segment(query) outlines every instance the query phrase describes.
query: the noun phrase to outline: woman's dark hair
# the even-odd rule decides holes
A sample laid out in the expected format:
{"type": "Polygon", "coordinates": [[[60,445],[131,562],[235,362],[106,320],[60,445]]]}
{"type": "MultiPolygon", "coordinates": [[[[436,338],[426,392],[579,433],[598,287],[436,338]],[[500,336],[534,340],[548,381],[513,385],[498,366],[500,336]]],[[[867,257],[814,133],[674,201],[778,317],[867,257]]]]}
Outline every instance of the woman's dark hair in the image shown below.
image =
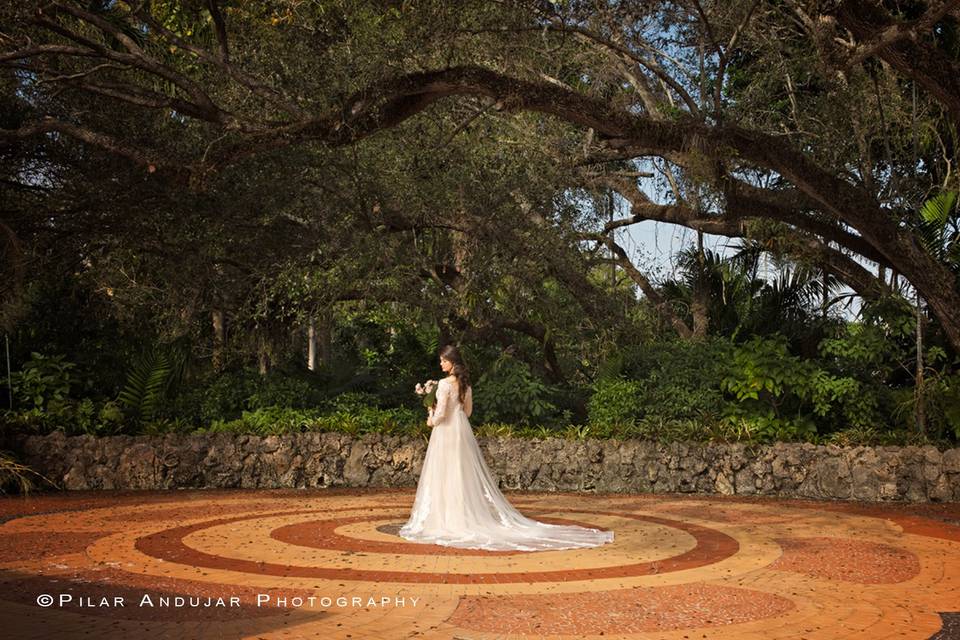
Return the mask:
{"type": "Polygon", "coordinates": [[[453,345],[446,345],[440,351],[440,356],[449,361],[453,364],[452,375],[456,376],[459,388],[458,394],[462,405],[467,390],[471,385],[469,372],[457,347],[453,345]]]}

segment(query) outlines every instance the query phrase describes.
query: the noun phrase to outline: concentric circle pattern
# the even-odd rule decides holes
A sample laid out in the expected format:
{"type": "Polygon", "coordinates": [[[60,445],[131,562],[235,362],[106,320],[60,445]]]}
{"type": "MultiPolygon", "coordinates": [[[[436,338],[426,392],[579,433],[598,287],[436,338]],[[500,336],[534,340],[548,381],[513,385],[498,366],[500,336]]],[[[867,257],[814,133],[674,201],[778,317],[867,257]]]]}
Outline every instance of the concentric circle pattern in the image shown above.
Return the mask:
{"type": "Polygon", "coordinates": [[[472,550],[412,543],[397,536],[411,509],[413,490],[85,492],[0,500],[0,596],[5,638],[455,638],[475,640],[502,638],[822,639],[891,637],[924,639],[946,637],[960,603],[960,505],[879,505],[671,495],[508,494],[510,501],[528,516],[555,524],[573,524],[615,531],[614,543],[595,548],[536,552],[472,550]]]}

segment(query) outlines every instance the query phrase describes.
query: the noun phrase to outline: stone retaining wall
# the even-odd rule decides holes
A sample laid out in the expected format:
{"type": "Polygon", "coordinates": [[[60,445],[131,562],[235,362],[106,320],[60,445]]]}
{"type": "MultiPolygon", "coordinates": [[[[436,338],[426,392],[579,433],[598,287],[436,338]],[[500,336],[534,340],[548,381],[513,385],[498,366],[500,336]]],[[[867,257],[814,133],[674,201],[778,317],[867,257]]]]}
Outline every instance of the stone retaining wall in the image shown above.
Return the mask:
{"type": "MultiPolygon", "coordinates": [[[[960,448],[941,451],[934,447],[843,447],[780,443],[772,445],[661,443],[643,441],[482,438],[478,439],[493,473],[500,479],[502,489],[530,491],[677,492],[735,494],[874,501],[960,501],[960,448]]],[[[228,434],[171,434],[160,436],[67,437],[59,432],[44,436],[12,436],[6,446],[18,452],[25,463],[67,489],[273,488],[282,487],[415,487],[427,445],[423,438],[374,434],[356,437],[338,433],[307,433],[265,437],[228,434]]]]}

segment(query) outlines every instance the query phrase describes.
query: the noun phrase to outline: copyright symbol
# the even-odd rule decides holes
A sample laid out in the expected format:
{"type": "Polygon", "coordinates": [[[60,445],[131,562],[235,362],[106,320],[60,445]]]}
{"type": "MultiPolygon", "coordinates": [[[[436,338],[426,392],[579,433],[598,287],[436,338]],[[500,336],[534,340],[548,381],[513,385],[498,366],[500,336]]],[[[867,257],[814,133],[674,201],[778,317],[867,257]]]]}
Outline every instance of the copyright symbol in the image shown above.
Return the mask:
{"type": "Polygon", "coordinates": [[[53,604],[54,599],[51,595],[47,594],[42,594],[37,597],[37,603],[43,607],[47,607],[53,604]]]}

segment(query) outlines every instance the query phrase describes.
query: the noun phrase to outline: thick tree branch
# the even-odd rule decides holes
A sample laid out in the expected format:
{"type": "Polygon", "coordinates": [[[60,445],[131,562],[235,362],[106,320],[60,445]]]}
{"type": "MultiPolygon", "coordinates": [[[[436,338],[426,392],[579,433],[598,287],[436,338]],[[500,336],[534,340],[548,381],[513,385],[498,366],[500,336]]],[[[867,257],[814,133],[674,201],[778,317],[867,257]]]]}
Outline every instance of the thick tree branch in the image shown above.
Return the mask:
{"type": "Polygon", "coordinates": [[[220,50],[220,57],[223,62],[229,63],[229,48],[225,22],[221,12],[220,12],[218,0],[207,0],[207,5],[214,23],[220,50]]]}
{"type": "Polygon", "coordinates": [[[882,30],[868,39],[855,45],[844,62],[844,66],[850,68],[867,58],[881,53],[886,48],[905,40],[910,40],[916,43],[922,36],[932,30],[935,24],[952,10],[960,6],[960,0],[943,0],[939,2],[932,2],[923,16],[913,21],[888,23],[882,30]]]}
{"type": "Polygon", "coordinates": [[[132,66],[169,81],[181,89],[190,97],[198,112],[204,114],[205,119],[228,126],[237,127],[235,118],[215,105],[209,97],[196,82],[176,72],[147,55],[128,35],[111,23],[96,15],[70,5],[54,3],[50,7],[52,14],[61,12],[66,13],[93,26],[121,42],[128,49],[127,54],[105,46],[68,29],[59,23],[47,18],[42,8],[37,10],[36,22],[50,30],[94,52],[103,58],[132,66]]]}
{"type": "MultiPolygon", "coordinates": [[[[770,203],[743,198],[721,216],[707,216],[687,206],[679,205],[660,205],[650,202],[633,182],[608,178],[607,183],[614,188],[631,203],[631,215],[607,223],[601,233],[606,237],[612,230],[648,220],[675,224],[694,230],[734,238],[749,238],[747,225],[750,220],[770,218],[791,222],[792,216],[778,212],[770,216],[770,203]]],[[[865,298],[874,298],[886,289],[886,285],[853,259],[808,233],[794,232],[791,236],[778,238],[775,242],[776,248],[798,260],[815,260],[865,298]]],[[[836,229],[830,227],[824,237],[828,240],[833,239],[830,234],[836,229]]]]}
{"type": "MultiPolygon", "coordinates": [[[[412,74],[379,82],[349,97],[342,110],[284,125],[265,125],[263,129],[245,136],[246,141],[227,149],[213,160],[220,164],[264,148],[273,148],[316,140],[332,145],[347,145],[394,126],[444,97],[468,95],[487,96],[498,103],[502,111],[529,110],[551,115],[586,128],[593,128],[610,149],[640,156],[697,153],[718,164],[719,158],[735,155],[739,162],[778,173],[826,214],[850,226],[920,291],[940,320],[952,343],[960,349],[960,319],[955,317],[955,309],[960,308],[960,294],[953,285],[953,274],[923,249],[909,231],[900,228],[871,195],[820,166],[781,137],[728,124],[714,127],[690,118],[673,121],[659,121],[622,110],[601,99],[579,94],[557,85],[512,78],[482,67],[467,66],[412,74]]],[[[93,45],[104,57],[152,70],[152,63],[132,54],[124,54],[93,45]]],[[[208,113],[211,121],[230,131],[239,128],[236,119],[215,107],[208,113]]],[[[195,90],[190,82],[178,77],[177,81],[191,93],[195,90]]],[[[82,39],[71,34],[78,43],[88,46],[82,39]]]]}
{"type": "Polygon", "coordinates": [[[826,64],[837,69],[848,70],[870,57],[876,56],[885,61],[901,75],[915,81],[947,108],[954,120],[960,124],[960,62],[926,40],[936,23],[956,11],[960,4],[960,0],[946,0],[931,2],[923,16],[916,20],[907,22],[898,21],[885,10],[881,4],[867,0],[846,0],[837,4],[828,14],[806,13],[800,3],[793,2],[794,8],[820,51],[826,64]],[[851,34],[855,40],[848,44],[836,35],[838,25],[851,34]],[[846,47],[836,44],[839,39],[846,47]]]}
{"type": "Polygon", "coordinates": [[[689,326],[670,309],[669,303],[654,287],[647,277],[633,264],[625,250],[617,244],[611,236],[592,233],[582,233],[578,236],[584,239],[597,241],[607,246],[615,256],[611,260],[619,265],[637,285],[654,306],[664,319],[668,321],[682,338],[689,339],[694,335],[689,326]]]}
{"type": "Polygon", "coordinates": [[[66,135],[119,156],[126,158],[137,164],[145,167],[151,173],[162,167],[178,174],[183,174],[183,167],[162,161],[158,152],[146,150],[131,146],[111,136],[83,127],[59,121],[52,118],[46,118],[42,120],[26,124],[15,130],[0,129],[0,140],[25,139],[36,135],[54,132],[66,135]]]}

